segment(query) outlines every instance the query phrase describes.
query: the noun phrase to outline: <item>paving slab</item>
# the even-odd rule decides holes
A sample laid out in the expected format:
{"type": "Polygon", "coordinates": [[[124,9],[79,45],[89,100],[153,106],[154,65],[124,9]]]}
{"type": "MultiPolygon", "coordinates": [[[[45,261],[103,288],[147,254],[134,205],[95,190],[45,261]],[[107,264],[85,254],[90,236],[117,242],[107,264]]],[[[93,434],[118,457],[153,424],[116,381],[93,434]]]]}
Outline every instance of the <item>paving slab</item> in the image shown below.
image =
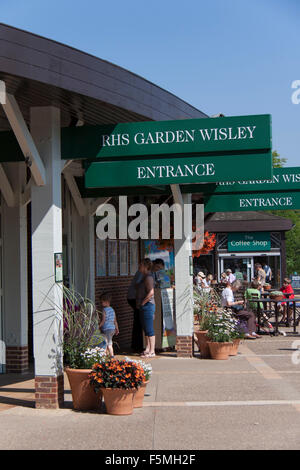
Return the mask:
{"type": "Polygon", "coordinates": [[[0,449],[47,449],[164,450],[233,449],[300,449],[300,366],[291,364],[291,341],[285,337],[265,337],[259,340],[242,342],[240,354],[225,361],[203,360],[198,357],[191,359],[175,358],[171,352],[148,361],[153,365],[153,375],[146,391],[143,409],[134,410],[133,415],[120,417],[94,412],[77,412],[72,409],[72,397],[68,381],[65,375],[65,408],[57,410],[38,410],[34,408],[34,377],[32,372],[28,374],[8,374],[0,376],[0,449]]]}

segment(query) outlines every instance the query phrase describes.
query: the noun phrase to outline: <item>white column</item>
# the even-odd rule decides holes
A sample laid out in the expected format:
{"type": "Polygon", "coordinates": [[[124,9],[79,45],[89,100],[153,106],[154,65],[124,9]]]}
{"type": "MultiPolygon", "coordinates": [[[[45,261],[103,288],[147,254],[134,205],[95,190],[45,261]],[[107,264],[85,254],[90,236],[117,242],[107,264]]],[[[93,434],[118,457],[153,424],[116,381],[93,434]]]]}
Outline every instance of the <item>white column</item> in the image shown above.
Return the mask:
{"type": "Polygon", "coordinates": [[[193,278],[190,272],[190,263],[192,254],[191,247],[192,217],[191,194],[182,194],[182,202],[185,206],[184,216],[185,220],[185,228],[189,227],[190,232],[187,237],[183,234],[182,239],[174,239],[175,263],[175,285],[176,319],[177,337],[193,337],[193,278]]]}
{"type": "Polygon", "coordinates": [[[28,297],[27,274],[27,213],[26,206],[21,206],[19,202],[21,190],[25,185],[26,169],[24,164],[16,163],[10,163],[5,169],[15,194],[15,207],[8,207],[4,201],[2,206],[3,244],[3,285],[4,301],[3,306],[4,316],[6,355],[7,363],[6,372],[24,372],[28,367],[28,297]]]}
{"type": "Polygon", "coordinates": [[[60,111],[53,107],[31,108],[31,134],[45,166],[46,178],[46,185],[32,187],[32,267],[33,289],[33,312],[35,376],[52,376],[56,377],[62,373],[62,334],[63,328],[61,315],[62,299],[62,284],[55,284],[54,253],[62,253],[62,216],[61,193],[61,162],[60,139],[60,111]]]}

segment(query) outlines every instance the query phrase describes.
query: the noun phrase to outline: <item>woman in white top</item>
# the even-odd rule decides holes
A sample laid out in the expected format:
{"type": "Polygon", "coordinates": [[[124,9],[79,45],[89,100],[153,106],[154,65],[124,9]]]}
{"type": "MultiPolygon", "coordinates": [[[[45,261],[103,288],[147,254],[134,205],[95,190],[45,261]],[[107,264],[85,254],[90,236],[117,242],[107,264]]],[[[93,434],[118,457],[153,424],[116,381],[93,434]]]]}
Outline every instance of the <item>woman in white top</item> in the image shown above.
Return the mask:
{"type": "Polygon", "coordinates": [[[234,296],[234,292],[238,290],[241,286],[240,281],[236,281],[232,284],[228,281],[226,288],[222,292],[222,299],[221,299],[223,307],[230,307],[238,318],[247,322],[247,327],[248,331],[245,335],[245,338],[252,339],[260,338],[260,336],[256,334],[256,319],[255,315],[252,311],[248,311],[244,310],[244,300],[235,301],[234,296]]]}
{"type": "Polygon", "coordinates": [[[197,283],[198,289],[200,289],[204,291],[204,292],[208,292],[210,291],[210,287],[206,279],[206,277],[204,273],[203,272],[199,272],[197,275],[197,283]]]}

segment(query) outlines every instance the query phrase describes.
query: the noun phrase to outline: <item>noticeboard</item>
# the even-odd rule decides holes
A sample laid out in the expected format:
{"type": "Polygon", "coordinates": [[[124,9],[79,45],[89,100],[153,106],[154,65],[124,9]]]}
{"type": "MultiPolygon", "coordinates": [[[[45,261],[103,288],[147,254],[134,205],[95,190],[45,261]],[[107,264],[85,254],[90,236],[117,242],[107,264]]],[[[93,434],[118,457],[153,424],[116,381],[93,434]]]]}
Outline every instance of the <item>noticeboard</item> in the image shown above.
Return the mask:
{"type": "Polygon", "coordinates": [[[292,276],[291,277],[291,284],[294,290],[295,289],[300,289],[300,275],[294,275],[292,276]]]}
{"type": "Polygon", "coordinates": [[[176,333],[174,325],[174,288],[167,288],[165,289],[161,289],[162,314],[162,321],[163,325],[162,332],[162,348],[165,348],[175,346],[176,342],[176,333]]]}

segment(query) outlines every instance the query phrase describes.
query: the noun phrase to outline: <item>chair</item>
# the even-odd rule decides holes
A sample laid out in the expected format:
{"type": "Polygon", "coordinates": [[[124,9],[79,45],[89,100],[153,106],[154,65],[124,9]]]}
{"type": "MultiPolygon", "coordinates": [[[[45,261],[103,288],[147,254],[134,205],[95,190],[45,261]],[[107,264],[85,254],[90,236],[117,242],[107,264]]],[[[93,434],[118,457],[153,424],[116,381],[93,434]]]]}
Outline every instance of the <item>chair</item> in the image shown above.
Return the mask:
{"type": "MultiPolygon", "coordinates": [[[[262,328],[269,333],[273,332],[273,326],[270,322],[269,320],[273,315],[274,313],[272,309],[262,309],[264,310],[260,310],[260,312],[258,320],[258,325],[259,331],[261,327],[262,328]]],[[[255,305],[251,304],[251,300],[259,300],[260,298],[259,294],[257,293],[251,293],[251,298],[247,300],[247,308],[248,308],[258,315],[259,310],[259,306],[256,302],[255,305]]]]}

